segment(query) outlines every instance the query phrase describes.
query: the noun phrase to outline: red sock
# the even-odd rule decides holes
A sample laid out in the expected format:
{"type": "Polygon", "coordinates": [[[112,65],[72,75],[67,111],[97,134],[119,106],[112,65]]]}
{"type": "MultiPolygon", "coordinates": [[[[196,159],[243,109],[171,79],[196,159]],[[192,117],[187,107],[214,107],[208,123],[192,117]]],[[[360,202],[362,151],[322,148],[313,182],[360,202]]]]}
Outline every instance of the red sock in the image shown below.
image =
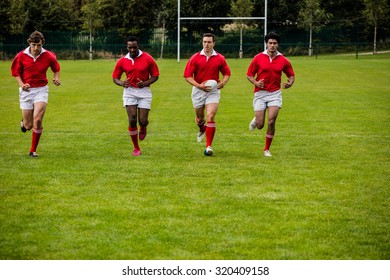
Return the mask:
{"type": "Polygon", "coordinates": [[[140,149],[138,143],[138,131],[137,127],[128,127],[129,134],[133,143],[135,149],[140,149]]]}
{"type": "Polygon", "coordinates": [[[43,128],[39,129],[39,130],[34,128],[33,130],[32,137],[32,143],[31,147],[30,152],[36,152],[37,147],[39,143],[40,138],[42,133],[43,128]]]}
{"type": "Polygon", "coordinates": [[[211,146],[212,146],[212,143],[216,129],[216,127],[215,122],[208,122],[206,128],[205,132],[206,134],[206,147],[211,146]]]}
{"type": "Polygon", "coordinates": [[[204,132],[206,128],[205,126],[205,122],[204,119],[202,123],[199,123],[199,119],[197,117],[195,120],[199,128],[199,132],[204,132]]]}
{"type": "Polygon", "coordinates": [[[264,151],[269,150],[270,147],[273,139],[274,135],[268,134],[266,134],[266,143],[264,149],[264,151]]]}

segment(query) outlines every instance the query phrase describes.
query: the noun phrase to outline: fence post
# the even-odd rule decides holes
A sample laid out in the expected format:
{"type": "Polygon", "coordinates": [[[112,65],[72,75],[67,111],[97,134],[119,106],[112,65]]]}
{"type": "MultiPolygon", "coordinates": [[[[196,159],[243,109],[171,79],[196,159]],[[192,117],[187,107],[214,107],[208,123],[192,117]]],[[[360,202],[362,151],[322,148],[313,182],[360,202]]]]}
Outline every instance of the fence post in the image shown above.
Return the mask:
{"type": "Polygon", "coordinates": [[[358,59],[358,43],[356,43],[356,59],[358,59]]]}

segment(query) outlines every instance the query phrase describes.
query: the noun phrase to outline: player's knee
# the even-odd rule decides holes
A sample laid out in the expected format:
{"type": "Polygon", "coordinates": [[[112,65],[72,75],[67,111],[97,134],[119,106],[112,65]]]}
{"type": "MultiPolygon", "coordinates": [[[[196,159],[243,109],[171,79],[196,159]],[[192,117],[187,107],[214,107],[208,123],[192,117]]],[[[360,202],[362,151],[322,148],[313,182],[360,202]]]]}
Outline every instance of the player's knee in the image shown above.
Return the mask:
{"type": "Polygon", "coordinates": [[[264,123],[256,123],[256,127],[259,129],[262,129],[264,127],[264,123]]]}
{"type": "Polygon", "coordinates": [[[29,131],[30,130],[33,128],[33,123],[24,123],[24,127],[27,128],[25,129],[29,131]]]}
{"type": "Polygon", "coordinates": [[[198,116],[195,120],[195,121],[197,125],[201,125],[205,123],[205,122],[204,118],[198,118],[198,116]]]}
{"type": "Polygon", "coordinates": [[[139,120],[139,125],[143,127],[146,127],[148,125],[149,121],[147,119],[145,120],[139,120]]]}
{"type": "MultiPolygon", "coordinates": [[[[42,127],[42,118],[37,117],[35,118],[34,119],[34,127],[38,128],[42,127]]],[[[28,129],[27,126],[26,128],[28,129]]]]}
{"type": "Polygon", "coordinates": [[[208,114],[207,117],[207,122],[214,122],[215,120],[215,114],[208,114]]]}
{"type": "Polygon", "coordinates": [[[276,122],[276,119],[271,119],[269,120],[268,121],[268,126],[270,127],[274,127],[276,122]]]}
{"type": "Polygon", "coordinates": [[[129,117],[129,126],[132,127],[136,127],[137,123],[137,120],[135,119],[130,119],[129,117]]]}

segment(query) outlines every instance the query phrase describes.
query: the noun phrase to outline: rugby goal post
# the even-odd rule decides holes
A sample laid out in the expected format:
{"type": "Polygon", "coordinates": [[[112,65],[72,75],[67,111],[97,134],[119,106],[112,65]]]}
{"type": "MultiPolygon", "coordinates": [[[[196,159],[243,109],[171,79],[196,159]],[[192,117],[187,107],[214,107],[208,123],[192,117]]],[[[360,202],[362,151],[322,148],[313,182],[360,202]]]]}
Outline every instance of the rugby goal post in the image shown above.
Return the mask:
{"type": "MultiPolygon", "coordinates": [[[[180,41],[181,25],[181,21],[184,20],[263,20],[264,22],[264,35],[268,34],[267,33],[267,0],[264,0],[264,17],[181,17],[180,12],[181,7],[180,6],[180,0],[178,0],[178,14],[177,18],[178,22],[177,37],[177,61],[180,62],[180,41]]],[[[266,47],[264,43],[264,50],[265,48],[266,47]]]]}

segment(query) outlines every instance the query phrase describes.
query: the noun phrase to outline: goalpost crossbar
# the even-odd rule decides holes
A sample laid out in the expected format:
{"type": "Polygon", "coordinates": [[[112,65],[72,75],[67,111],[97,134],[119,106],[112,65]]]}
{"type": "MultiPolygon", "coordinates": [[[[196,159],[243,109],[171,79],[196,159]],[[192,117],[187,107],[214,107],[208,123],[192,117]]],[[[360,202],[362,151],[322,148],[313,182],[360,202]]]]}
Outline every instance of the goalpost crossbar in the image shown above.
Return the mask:
{"type": "Polygon", "coordinates": [[[177,37],[177,61],[180,62],[180,24],[181,20],[263,20],[264,22],[264,35],[266,35],[267,31],[267,0],[264,0],[264,17],[181,17],[180,14],[180,0],[178,0],[178,14],[177,18],[178,22],[177,37]]]}
{"type": "Polygon", "coordinates": [[[265,19],[265,17],[180,17],[181,20],[250,20],[261,19],[265,19]]]}

